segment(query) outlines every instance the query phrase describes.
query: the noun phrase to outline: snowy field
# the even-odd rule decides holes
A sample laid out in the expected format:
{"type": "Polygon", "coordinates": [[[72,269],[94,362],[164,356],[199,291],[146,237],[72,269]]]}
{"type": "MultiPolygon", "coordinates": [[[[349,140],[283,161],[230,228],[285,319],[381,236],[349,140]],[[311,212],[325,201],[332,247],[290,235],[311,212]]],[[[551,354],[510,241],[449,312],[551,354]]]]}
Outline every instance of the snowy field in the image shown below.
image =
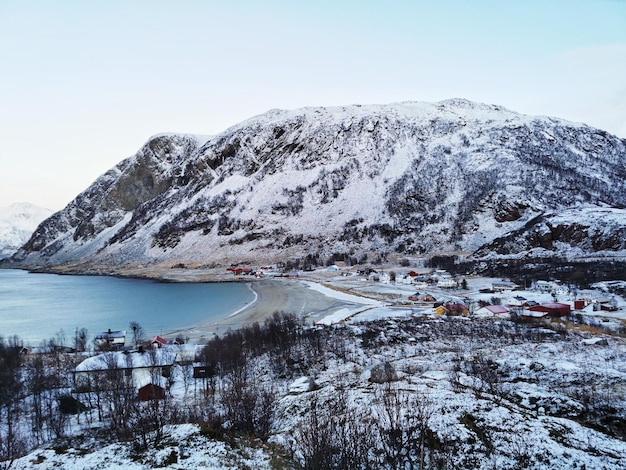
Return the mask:
{"type": "MultiPolygon", "coordinates": [[[[612,298],[618,310],[581,312],[596,323],[572,323],[558,319],[516,322],[498,317],[438,316],[431,307],[409,303],[408,296],[416,293],[416,286],[319,273],[304,281],[309,288],[356,305],[323,317],[315,329],[289,330],[293,336],[271,346],[251,347],[254,336],[239,344],[236,335],[219,347],[230,351],[237,343],[246,352],[244,365],[234,366],[210,356],[222,371],[210,380],[191,378],[191,364],[176,364],[171,372],[169,393],[163,403],[152,405],[169,417],[174,408],[184,423],[162,422],[158,445],[138,446],[139,437],[119,442],[107,436],[111,418],[98,418],[95,408],[67,418],[61,437],[45,442],[10,466],[17,469],[138,469],[315,468],[313,462],[327,462],[326,468],[398,468],[404,466],[453,469],[626,469],[626,341],[623,331],[625,301],[598,284],[590,291],[548,293],[530,289],[486,294],[494,279],[467,277],[467,289],[423,288],[439,300],[472,303],[497,299],[504,305],[516,297],[540,303],[556,301],[570,303],[581,297],[612,298]],[[253,426],[265,417],[263,432],[241,433],[235,410],[250,405],[253,426]],[[228,399],[233,390],[239,390],[235,408],[228,399]]],[[[147,434],[147,442],[154,442],[156,430],[147,434]]],[[[87,401],[86,394],[73,393],[79,400],[87,401]]]]}

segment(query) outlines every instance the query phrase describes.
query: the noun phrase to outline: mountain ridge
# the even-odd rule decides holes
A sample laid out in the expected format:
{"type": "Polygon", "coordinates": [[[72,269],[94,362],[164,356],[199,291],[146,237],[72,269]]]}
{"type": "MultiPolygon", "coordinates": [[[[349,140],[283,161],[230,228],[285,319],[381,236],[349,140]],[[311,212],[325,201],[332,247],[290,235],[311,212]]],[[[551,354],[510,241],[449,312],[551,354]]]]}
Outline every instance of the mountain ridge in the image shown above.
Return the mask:
{"type": "Polygon", "coordinates": [[[11,204],[9,207],[0,207],[0,258],[9,257],[21,247],[30,237],[38,225],[38,224],[51,215],[53,211],[49,209],[40,207],[30,203],[24,202],[11,204]]]}
{"type": "Polygon", "coordinates": [[[604,131],[551,117],[522,115],[498,106],[453,99],[435,103],[406,102],[383,105],[362,105],[270,111],[241,122],[210,138],[173,134],[155,135],[135,154],[104,174],[65,208],[46,221],[12,259],[13,264],[24,267],[81,264],[86,270],[115,266],[194,264],[218,265],[293,260],[322,264],[331,257],[357,262],[390,257],[422,256],[432,253],[463,252],[479,258],[526,256],[537,252],[564,257],[582,257],[594,254],[622,257],[626,252],[624,210],[626,203],[626,142],[604,131]],[[597,240],[588,246],[574,236],[559,239],[576,220],[597,240]],[[531,235],[546,226],[563,226],[544,238],[531,235]]]}

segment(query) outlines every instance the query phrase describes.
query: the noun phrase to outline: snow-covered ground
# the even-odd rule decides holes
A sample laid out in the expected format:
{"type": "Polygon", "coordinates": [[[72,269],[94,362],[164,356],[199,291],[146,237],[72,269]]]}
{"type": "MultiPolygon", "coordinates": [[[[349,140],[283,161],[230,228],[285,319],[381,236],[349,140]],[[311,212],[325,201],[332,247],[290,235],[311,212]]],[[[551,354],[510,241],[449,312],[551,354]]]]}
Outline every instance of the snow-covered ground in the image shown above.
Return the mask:
{"type": "Polygon", "coordinates": [[[368,280],[362,276],[345,276],[340,274],[332,275],[327,272],[322,272],[310,277],[314,281],[308,281],[308,286],[331,297],[365,305],[363,308],[347,309],[324,319],[319,323],[328,324],[338,323],[349,318],[360,321],[390,317],[401,317],[418,312],[427,313],[429,309],[422,304],[409,302],[408,297],[418,292],[429,293],[440,302],[462,302],[468,304],[471,312],[481,301],[489,303],[498,302],[503,305],[519,305],[519,297],[539,304],[557,302],[570,305],[573,313],[596,319],[605,323],[614,322],[618,324],[626,318],[626,299],[609,291],[611,285],[620,285],[626,290],[626,281],[601,282],[594,285],[592,289],[570,289],[555,283],[556,292],[542,291],[536,288],[518,288],[501,292],[480,292],[491,288],[499,279],[466,275],[467,289],[454,289],[440,288],[436,286],[420,287],[402,282],[380,282],[368,280]],[[597,302],[591,303],[582,310],[575,310],[573,302],[578,299],[587,299],[608,301],[616,307],[614,311],[599,309],[597,302]]]}
{"type": "MultiPolygon", "coordinates": [[[[548,293],[530,289],[498,293],[479,292],[490,287],[494,279],[466,277],[467,289],[420,288],[440,300],[475,302],[499,299],[503,305],[518,297],[538,302],[573,302],[575,298],[613,295],[618,310],[604,323],[604,311],[580,314],[598,319],[604,328],[570,324],[562,321],[514,322],[499,317],[437,316],[429,306],[410,304],[407,297],[418,290],[412,285],[366,281],[362,277],[316,272],[305,281],[309,288],[354,304],[322,319],[315,330],[318,341],[297,340],[284,352],[250,354],[244,371],[251,390],[273,391],[271,427],[265,439],[222,437],[207,431],[206,424],[169,424],[164,427],[165,437],[157,447],[139,451],[131,443],[111,442],[93,437],[74,418],[65,438],[46,445],[15,461],[11,468],[24,469],[82,468],[177,469],[206,468],[305,468],[315,443],[332,445],[337,459],[352,450],[355,468],[361,451],[375,468],[391,468],[393,458],[412,461],[414,466],[424,458],[425,468],[472,469],[626,469],[626,340],[617,327],[623,326],[625,301],[607,290],[616,284],[595,284],[589,291],[548,293]],[[394,456],[391,435],[401,436],[398,454],[394,456]],[[310,439],[321,435],[328,440],[321,443],[310,439]]],[[[173,368],[169,400],[179,406],[220,413],[220,397],[233,383],[228,373],[214,385],[214,401],[205,402],[207,381],[189,378],[189,366],[180,365],[173,368]]]]}
{"type": "Polygon", "coordinates": [[[35,469],[92,470],[143,470],[153,468],[186,469],[192,470],[201,469],[228,469],[237,470],[246,468],[255,469],[271,469],[270,458],[262,449],[251,446],[233,446],[226,442],[209,438],[201,434],[199,426],[194,424],[171,425],[166,430],[169,442],[158,449],[151,449],[140,455],[128,444],[118,443],[103,445],[93,442],[81,448],[61,447],[40,449],[17,461],[9,468],[19,470],[35,469]]]}

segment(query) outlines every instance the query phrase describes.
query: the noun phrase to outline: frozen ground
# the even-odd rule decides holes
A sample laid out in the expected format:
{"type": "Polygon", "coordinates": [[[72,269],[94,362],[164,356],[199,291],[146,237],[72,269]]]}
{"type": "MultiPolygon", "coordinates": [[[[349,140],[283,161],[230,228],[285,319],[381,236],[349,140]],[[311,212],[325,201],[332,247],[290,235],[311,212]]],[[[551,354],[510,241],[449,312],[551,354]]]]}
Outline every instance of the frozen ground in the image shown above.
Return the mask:
{"type": "MultiPolygon", "coordinates": [[[[272,424],[265,439],[223,438],[204,431],[202,425],[182,424],[165,426],[166,437],[158,447],[138,452],[131,443],[111,443],[93,438],[74,420],[66,438],[42,447],[17,460],[11,468],[26,469],[131,468],[207,469],[230,468],[301,468],[310,453],[308,437],[324,435],[334,447],[337,459],[348,448],[365,454],[376,468],[392,468],[392,457],[415,463],[423,458],[426,468],[470,469],[626,469],[626,339],[616,329],[623,324],[625,303],[621,297],[616,297],[618,308],[600,327],[545,320],[535,323],[516,323],[498,318],[444,317],[434,315],[432,308],[407,304],[408,296],[416,291],[415,286],[367,281],[354,277],[316,273],[307,282],[307,287],[355,306],[340,309],[320,319],[316,346],[301,337],[284,353],[262,353],[249,357],[245,370],[251,386],[273,391],[272,424]],[[390,446],[390,435],[400,436],[401,449],[395,457],[390,446]],[[376,381],[384,364],[388,378],[376,381]],[[310,389],[301,384],[316,384],[310,389]]],[[[439,299],[489,300],[498,296],[504,304],[513,295],[540,302],[555,301],[553,294],[527,290],[494,294],[478,292],[492,285],[492,279],[467,278],[468,290],[425,289],[439,299]]],[[[172,402],[207,410],[219,405],[221,386],[225,391],[232,378],[228,375],[218,379],[216,405],[209,406],[201,397],[206,381],[184,379],[185,366],[177,366],[173,373],[172,402]]],[[[578,295],[606,296],[606,285],[578,295]]],[[[559,302],[574,302],[572,295],[558,294],[559,302]]],[[[590,312],[602,318],[604,313],[590,312]]]]}

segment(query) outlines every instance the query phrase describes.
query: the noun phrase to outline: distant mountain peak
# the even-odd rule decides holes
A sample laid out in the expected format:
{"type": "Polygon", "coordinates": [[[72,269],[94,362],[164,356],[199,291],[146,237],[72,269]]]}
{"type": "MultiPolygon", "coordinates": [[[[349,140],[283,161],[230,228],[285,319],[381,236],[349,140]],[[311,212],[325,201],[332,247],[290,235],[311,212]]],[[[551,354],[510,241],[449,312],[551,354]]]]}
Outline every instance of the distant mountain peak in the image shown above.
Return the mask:
{"type": "Polygon", "coordinates": [[[54,212],[49,209],[43,208],[27,202],[14,203],[7,207],[0,207],[0,259],[9,256],[19,249],[29,238],[39,224],[54,212]]]}

